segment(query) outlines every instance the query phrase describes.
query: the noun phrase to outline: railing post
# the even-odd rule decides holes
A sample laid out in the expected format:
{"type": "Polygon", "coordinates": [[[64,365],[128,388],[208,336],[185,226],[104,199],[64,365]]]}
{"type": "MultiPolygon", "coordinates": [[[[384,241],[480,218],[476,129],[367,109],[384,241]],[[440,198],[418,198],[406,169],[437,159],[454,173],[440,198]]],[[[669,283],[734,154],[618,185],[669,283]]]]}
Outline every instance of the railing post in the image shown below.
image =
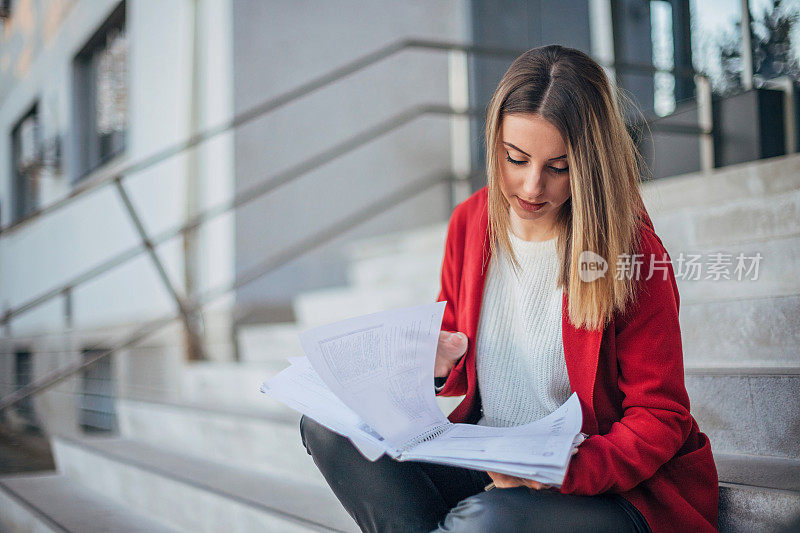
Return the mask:
{"type": "Polygon", "coordinates": [[[155,251],[155,247],[148,236],[140,219],[121,181],[123,176],[117,176],[114,180],[114,184],[133,223],[145,248],[166,288],[178,306],[180,316],[185,328],[188,347],[188,360],[206,360],[201,338],[197,329],[199,309],[193,310],[184,300],[173,285],[165,269],[155,251]]]}
{"type": "Polygon", "coordinates": [[[715,165],[714,142],[714,136],[712,98],[712,90],[711,85],[707,77],[696,73],[695,78],[698,115],[698,123],[702,131],[699,140],[701,170],[705,172],[711,171],[715,165]]]}
{"type": "Polygon", "coordinates": [[[62,292],[64,300],[64,325],[66,329],[71,330],[73,327],[73,320],[74,316],[73,311],[72,286],[68,286],[63,288],[62,292]]]}
{"type": "Polygon", "coordinates": [[[742,69],[740,75],[742,85],[745,90],[749,90],[753,88],[753,52],[751,34],[751,19],[749,7],[749,0],[740,0],[741,16],[740,30],[741,38],[741,44],[740,53],[742,69]]]}
{"type": "Polygon", "coordinates": [[[6,338],[10,338],[12,335],[11,325],[10,310],[8,306],[4,305],[3,318],[2,317],[3,327],[3,334],[6,338]]]}
{"type": "Polygon", "coordinates": [[[459,203],[468,197],[470,193],[471,157],[472,148],[470,131],[469,98],[469,82],[468,53],[461,50],[450,50],[447,55],[448,59],[449,87],[449,103],[455,113],[450,115],[451,163],[452,174],[448,182],[449,203],[450,211],[459,203]]]}

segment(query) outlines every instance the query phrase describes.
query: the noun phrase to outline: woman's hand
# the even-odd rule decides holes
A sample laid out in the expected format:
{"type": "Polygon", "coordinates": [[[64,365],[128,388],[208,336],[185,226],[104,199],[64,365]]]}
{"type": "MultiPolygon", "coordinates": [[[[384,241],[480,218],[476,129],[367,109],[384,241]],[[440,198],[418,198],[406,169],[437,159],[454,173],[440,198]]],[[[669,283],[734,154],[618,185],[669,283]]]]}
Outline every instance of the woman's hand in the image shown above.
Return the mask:
{"type": "MultiPolygon", "coordinates": [[[[532,480],[508,475],[495,472],[487,471],[487,473],[493,480],[496,488],[510,488],[518,486],[526,486],[532,490],[539,490],[551,488],[551,485],[545,484],[532,480]]],[[[589,436],[581,431],[576,442],[576,446],[572,451],[571,455],[575,455],[578,451],[578,446],[589,436]]]]}
{"type": "Polygon", "coordinates": [[[446,377],[460,357],[466,353],[468,344],[467,337],[464,333],[460,332],[441,331],[439,337],[434,369],[434,377],[446,377]]]}
{"type": "Polygon", "coordinates": [[[495,472],[487,471],[487,474],[491,477],[495,484],[495,487],[500,488],[511,488],[519,486],[525,486],[532,490],[539,490],[551,488],[551,485],[543,484],[534,480],[517,477],[495,472]]]}

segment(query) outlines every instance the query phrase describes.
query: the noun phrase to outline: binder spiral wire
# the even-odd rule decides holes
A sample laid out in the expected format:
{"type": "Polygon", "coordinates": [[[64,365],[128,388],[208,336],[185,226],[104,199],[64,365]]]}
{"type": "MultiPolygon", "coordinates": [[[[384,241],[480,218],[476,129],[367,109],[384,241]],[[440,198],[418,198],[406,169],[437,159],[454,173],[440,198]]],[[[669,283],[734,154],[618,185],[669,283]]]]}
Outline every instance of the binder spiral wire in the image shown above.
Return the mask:
{"type": "Polygon", "coordinates": [[[399,450],[402,453],[422,442],[430,440],[439,436],[451,427],[453,424],[449,420],[429,430],[414,437],[404,444],[399,450]]]}

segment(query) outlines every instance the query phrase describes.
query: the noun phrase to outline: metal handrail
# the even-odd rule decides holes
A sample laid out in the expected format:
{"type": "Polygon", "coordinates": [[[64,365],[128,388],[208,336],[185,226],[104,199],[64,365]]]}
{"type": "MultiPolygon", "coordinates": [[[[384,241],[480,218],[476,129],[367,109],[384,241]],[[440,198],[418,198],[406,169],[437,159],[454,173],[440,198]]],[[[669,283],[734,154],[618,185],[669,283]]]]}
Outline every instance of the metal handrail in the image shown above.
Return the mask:
{"type": "MultiPolygon", "coordinates": [[[[239,277],[231,284],[219,286],[208,290],[194,298],[186,300],[187,312],[194,312],[230,292],[248,284],[322,244],[395,206],[400,202],[407,200],[435,186],[458,178],[450,172],[438,172],[426,178],[409,184],[334,224],[324,230],[297,242],[279,254],[251,268],[239,277]]],[[[129,347],[162,329],[181,317],[181,312],[147,322],[115,346],[109,349],[55,371],[40,379],[27,385],[0,399],[0,412],[28,398],[44,391],[104,358],[122,349],[129,347]]]]}
{"type": "Polygon", "coordinates": [[[0,320],[0,324],[6,323],[13,318],[70,290],[128,261],[182,233],[189,231],[207,222],[255,199],[335,159],[401,127],[420,117],[431,114],[474,116],[479,114],[479,110],[473,109],[458,110],[445,105],[418,105],[381,122],[288,169],[255,184],[236,194],[229,202],[201,211],[176,228],[167,230],[147,240],[144,248],[139,244],[121,252],[115,256],[52,289],[46,291],[11,309],[7,309],[0,320]]]}

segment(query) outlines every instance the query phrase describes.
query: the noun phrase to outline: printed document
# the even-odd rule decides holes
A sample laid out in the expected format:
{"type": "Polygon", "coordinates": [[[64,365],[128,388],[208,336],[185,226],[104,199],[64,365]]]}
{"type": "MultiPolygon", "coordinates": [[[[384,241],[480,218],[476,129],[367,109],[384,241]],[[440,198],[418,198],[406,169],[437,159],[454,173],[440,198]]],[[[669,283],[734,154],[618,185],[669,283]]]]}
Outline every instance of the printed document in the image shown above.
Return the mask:
{"type": "Polygon", "coordinates": [[[446,301],[390,310],[352,318],[303,331],[299,335],[305,355],[289,358],[290,366],[265,382],[261,388],[264,393],[346,437],[370,460],[376,460],[385,453],[398,460],[424,461],[508,474],[558,486],[562,483],[573,451],[583,439],[581,407],[575,393],[553,413],[537,421],[514,427],[494,427],[450,422],[437,404],[433,384],[433,371],[439,334],[446,301]]]}

